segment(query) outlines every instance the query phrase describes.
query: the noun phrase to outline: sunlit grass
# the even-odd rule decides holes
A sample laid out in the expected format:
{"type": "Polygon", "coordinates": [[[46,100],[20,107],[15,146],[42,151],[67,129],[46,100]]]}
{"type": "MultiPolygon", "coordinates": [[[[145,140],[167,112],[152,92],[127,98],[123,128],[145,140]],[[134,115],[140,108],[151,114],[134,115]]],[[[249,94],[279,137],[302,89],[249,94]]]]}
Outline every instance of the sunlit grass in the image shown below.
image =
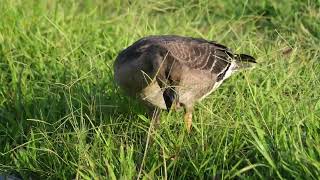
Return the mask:
{"type": "Polygon", "coordinates": [[[320,175],[320,65],[319,61],[320,49],[320,5],[315,1],[298,1],[290,0],[285,3],[274,1],[205,1],[114,1],[18,1],[3,0],[0,4],[0,172],[18,174],[24,177],[37,177],[55,179],[132,179],[138,176],[144,152],[146,156],[141,176],[147,179],[169,178],[174,179],[211,179],[216,176],[225,179],[235,178],[264,179],[318,179],[320,175]],[[150,122],[140,104],[122,94],[113,82],[113,62],[118,52],[140,38],[152,34],[174,34],[198,37],[215,40],[228,46],[237,52],[250,54],[257,58],[258,64],[255,69],[238,73],[226,81],[218,90],[196,106],[194,117],[194,125],[191,135],[185,132],[181,112],[163,112],[160,126],[152,137],[152,142],[145,152],[145,146],[150,122]]]}

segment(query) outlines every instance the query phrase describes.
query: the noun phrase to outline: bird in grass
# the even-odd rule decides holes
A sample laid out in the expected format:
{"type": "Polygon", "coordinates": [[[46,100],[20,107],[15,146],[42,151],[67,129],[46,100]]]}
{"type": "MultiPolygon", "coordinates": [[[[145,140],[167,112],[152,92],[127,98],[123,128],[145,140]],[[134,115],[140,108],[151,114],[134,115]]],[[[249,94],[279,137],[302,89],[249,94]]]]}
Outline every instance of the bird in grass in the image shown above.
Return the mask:
{"type": "Polygon", "coordinates": [[[236,54],[231,50],[225,46],[212,41],[199,38],[186,37],[171,35],[163,35],[161,36],[151,36],[145,37],[137,41],[119,53],[114,64],[114,74],[115,80],[119,87],[129,95],[138,97],[149,109],[149,115],[154,117],[159,122],[159,118],[160,110],[167,109],[165,110],[184,108],[185,112],[184,119],[187,131],[190,132],[192,125],[192,113],[196,102],[198,102],[218,88],[222,82],[235,72],[241,69],[252,67],[256,62],[252,56],[244,54],[236,54]]]}

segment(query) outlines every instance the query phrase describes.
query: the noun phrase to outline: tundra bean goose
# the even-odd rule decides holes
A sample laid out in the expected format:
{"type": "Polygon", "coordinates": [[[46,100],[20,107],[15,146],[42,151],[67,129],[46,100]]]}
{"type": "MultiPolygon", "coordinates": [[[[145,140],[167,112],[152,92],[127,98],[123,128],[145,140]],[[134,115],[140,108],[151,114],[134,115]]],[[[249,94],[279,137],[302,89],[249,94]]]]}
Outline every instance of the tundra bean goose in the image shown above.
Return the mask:
{"type": "MultiPolygon", "coordinates": [[[[149,107],[151,107],[151,112],[158,112],[158,109],[165,109],[169,110],[173,107],[183,107],[185,110],[184,118],[187,130],[190,132],[192,121],[192,113],[194,104],[213,92],[222,82],[239,69],[250,67],[255,63],[255,59],[251,56],[243,54],[236,54],[226,47],[215,42],[197,38],[185,37],[169,35],[163,36],[151,36],[140,39],[127,48],[120,52],[115,61],[114,68],[114,74],[116,83],[128,94],[132,96],[137,96],[149,107]]],[[[159,119],[158,113],[156,118],[159,119]]]]}

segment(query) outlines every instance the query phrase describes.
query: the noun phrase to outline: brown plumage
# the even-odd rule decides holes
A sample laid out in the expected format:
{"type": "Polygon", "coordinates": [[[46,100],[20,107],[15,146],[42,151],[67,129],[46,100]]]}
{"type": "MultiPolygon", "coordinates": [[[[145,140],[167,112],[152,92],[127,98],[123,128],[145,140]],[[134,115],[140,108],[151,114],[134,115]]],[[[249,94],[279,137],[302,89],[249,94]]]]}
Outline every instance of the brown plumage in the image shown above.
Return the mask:
{"type": "Polygon", "coordinates": [[[188,131],[190,131],[192,118],[193,105],[216,89],[220,84],[234,72],[242,68],[251,67],[252,63],[255,63],[255,59],[249,55],[241,54],[235,54],[228,48],[215,42],[197,38],[174,36],[150,36],[141,39],[134,43],[119,54],[114,65],[114,72],[116,83],[127,93],[132,96],[139,96],[147,106],[151,108],[151,112],[157,112],[157,108],[170,110],[172,106],[179,107],[183,106],[186,112],[184,117],[188,131]]]}

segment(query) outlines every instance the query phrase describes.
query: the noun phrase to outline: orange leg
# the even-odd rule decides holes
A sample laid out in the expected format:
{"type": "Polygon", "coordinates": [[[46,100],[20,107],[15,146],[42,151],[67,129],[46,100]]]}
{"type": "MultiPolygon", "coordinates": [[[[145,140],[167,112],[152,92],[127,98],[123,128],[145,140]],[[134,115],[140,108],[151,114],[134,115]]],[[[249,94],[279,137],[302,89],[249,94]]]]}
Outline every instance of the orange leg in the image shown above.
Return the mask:
{"type": "Polygon", "coordinates": [[[192,124],[192,117],[193,107],[186,107],[185,110],[184,120],[187,131],[189,133],[191,132],[192,124]]]}

